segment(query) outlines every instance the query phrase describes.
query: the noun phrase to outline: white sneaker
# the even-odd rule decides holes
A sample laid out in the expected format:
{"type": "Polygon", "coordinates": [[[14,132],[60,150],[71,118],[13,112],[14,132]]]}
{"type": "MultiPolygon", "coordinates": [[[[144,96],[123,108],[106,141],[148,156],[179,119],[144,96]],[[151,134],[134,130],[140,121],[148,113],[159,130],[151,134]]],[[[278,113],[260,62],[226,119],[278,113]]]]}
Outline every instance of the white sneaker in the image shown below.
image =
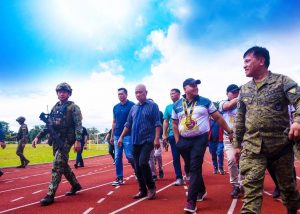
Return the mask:
{"type": "Polygon", "coordinates": [[[183,179],[181,178],[177,178],[174,184],[175,186],[179,186],[183,185],[183,179]]]}
{"type": "Polygon", "coordinates": [[[123,184],[123,179],[119,178],[117,178],[113,183],[112,181],[112,186],[118,186],[123,184]]]}
{"type": "Polygon", "coordinates": [[[187,181],[191,180],[190,179],[190,174],[186,174],[185,179],[187,181]]]}

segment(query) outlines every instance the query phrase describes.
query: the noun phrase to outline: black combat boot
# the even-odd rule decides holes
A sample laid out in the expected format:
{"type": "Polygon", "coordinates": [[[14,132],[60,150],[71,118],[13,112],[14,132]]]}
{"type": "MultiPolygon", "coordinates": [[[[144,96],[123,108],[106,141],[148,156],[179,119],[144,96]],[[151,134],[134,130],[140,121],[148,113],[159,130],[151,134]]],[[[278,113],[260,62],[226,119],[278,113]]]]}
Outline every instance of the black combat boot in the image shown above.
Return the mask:
{"type": "Polygon", "coordinates": [[[70,191],[65,193],[65,196],[71,196],[76,194],[76,192],[82,189],[81,185],[78,183],[77,185],[73,186],[72,187],[70,191]]]}
{"type": "Polygon", "coordinates": [[[47,206],[53,203],[54,201],[54,196],[48,195],[40,201],[41,206],[47,206]]]}

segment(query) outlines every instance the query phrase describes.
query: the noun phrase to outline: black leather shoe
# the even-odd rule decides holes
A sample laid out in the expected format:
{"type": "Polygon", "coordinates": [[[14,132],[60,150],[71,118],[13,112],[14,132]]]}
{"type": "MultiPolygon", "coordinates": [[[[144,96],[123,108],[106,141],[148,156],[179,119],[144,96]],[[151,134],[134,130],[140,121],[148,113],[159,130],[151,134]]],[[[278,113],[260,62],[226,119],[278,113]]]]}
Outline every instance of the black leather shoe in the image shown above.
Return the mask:
{"type": "Polygon", "coordinates": [[[76,164],[74,164],[74,168],[77,169],[78,167],[78,165],[76,164]]]}
{"type": "Polygon", "coordinates": [[[279,198],[280,196],[280,192],[278,188],[275,188],[273,194],[272,192],[272,197],[275,198],[279,198]]]}
{"type": "Polygon", "coordinates": [[[147,193],[143,192],[138,192],[137,194],[133,196],[133,199],[138,199],[143,198],[147,196],[147,193]]]}
{"type": "Polygon", "coordinates": [[[148,190],[147,200],[148,198],[148,200],[152,200],[155,199],[156,195],[156,187],[153,188],[148,190]]]}
{"type": "Polygon", "coordinates": [[[25,168],[25,166],[23,165],[19,165],[21,166],[17,166],[16,168],[25,168]]]}
{"type": "Polygon", "coordinates": [[[76,184],[78,185],[73,186],[70,191],[65,193],[65,196],[70,196],[75,195],[77,191],[81,190],[82,188],[80,184],[76,184]]]}
{"type": "Polygon", "coordinates": [[[47,195],[47,196],[40,201],[41,206],[47,206],[53,203],[54,203],[54,196],[47,195]]]}
{"type": "Polygon", "coordinates": [[[0,177],[4,174],[0,169],[0,177]]]}

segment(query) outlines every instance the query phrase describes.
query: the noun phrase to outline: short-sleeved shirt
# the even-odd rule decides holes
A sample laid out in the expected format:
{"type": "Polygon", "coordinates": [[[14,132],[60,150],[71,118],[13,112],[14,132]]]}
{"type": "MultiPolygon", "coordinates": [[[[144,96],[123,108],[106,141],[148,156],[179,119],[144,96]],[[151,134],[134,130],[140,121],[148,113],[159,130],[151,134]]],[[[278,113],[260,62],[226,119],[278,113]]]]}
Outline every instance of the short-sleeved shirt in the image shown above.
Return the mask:
{"type": "Polygon", "coordinates": [[[220,102],[219,106],[219,110],[221,113],[224,119],[230,128],[231,129],[233,129],[235,124],[235,118],[237,113],[237,109],[236,107],[228,110],[224,110],[223,107],[223,106],[227,101],[228,103],[228,100],[224,100],[220,102]]]}
{"type": "Polygon", "coordinates": [[[163,118],[164,120],[168,120],[169,122],[168,130],[169,132],[169,136],[173,136],[174,134],[172,128],[172,112],[174,104],[172,103],[173,104],[169,104],[166,108],[164,112],[163,118]]]}
{"type": "MultiPolygon", "coordinates": [[[[113,111],[113,118],[115,119],[116,125],[114,132],[114,136],[118,137],[121,135],[129,113],[133,105],[135,104],[131,101],[127,100],[126,103],[122,104],[123,103],[118,103],[118,104],[114,106],[113,111]]],[[[126,136],[131,135],[130,130],[126,135],[126,136]]]]}
{"type": "Polygon", "coordinates": [[[163,125],[161,125],[159,109],[156,103],[155,103],[151,101],[147,100],[142,104],[137,104],[133,106],[129,113],[127,121],[125,125],[128,129],[131,129],[132,137],[132,141],[134,145],[142,144],[147,143],[153,143],[155,138],[155,135],[156,127],[160,127],[163,125]]]}
{"type": "Polygon", "coordinates": [[[182,98],[175,103],[174,104],[172,114],[172,119],[175,120],[179,120],[179,124],[178,126],[180,135],[183,137],[193,137],[201,135],[205,133],[209,132],[210,128],[209,117],[212,114],[217,111],[217,110],[213,103],[208,99],[197,95],[191,102],[187,102],[187,106],[188,106],[187,112],[190,112],[191,107],[196,101],[196,105],[194,107],[193,113],[191,117],[194,122],[195,122],[195,126],[192,128],[188,128],[185,124],[186,119],[187,117],[184,110],[183,105],[185,98],[186,97],[182,98]]]}

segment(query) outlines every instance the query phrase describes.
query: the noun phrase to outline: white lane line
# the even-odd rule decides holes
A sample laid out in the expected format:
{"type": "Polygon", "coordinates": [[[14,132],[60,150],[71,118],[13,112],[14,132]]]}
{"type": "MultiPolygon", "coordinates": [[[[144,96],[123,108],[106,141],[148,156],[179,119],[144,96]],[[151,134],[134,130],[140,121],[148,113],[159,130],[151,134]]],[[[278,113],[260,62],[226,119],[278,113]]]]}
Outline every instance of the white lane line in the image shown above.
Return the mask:
{"type": "Polygon", "coordinates": [[[109,195],[113,194],[114,191],[110,191],[110,192],[106,194],[109,195]]]}
{"type": "Polygon", "coordinates": [[[34,192],[31,194],[36,194],[43,191],[44,190],[39,190],[34,192]]]}
{"type": "Polygon", "coordinates": [[[43,182],[45,183],[36,184],[22,187],[13,189],[11,189],[0,191],[0,193],[9,192],[11,191],[23,189],[33,187],[46,184],[49,184],[49,182],[43,182]]]}
{"type": "Polygon", "coordinates": [[[9,202],[13,202],[23,199],[25,197],[20,197],[15,199],[14,199],[9,202]]]}
{"type": "Polygon", "coordinates": [[[189,188],[186,186],[184,186],[184,189],[187,190],[189,188]]]}
{"type": "MultiPolygon", "coordinates": [[[[17,190],[24,189],[37,186],[47,184],[49,184],[49,182],[50,181],[38,184],[31,185],[17,188],[4,190],[2,191],[0,191],[0,193],[9,192],[17,190]]],[[[92,173],[95,174],[99,174],[111,171],[115,171],[115,169],[109,169],[111,170],[100,171],[102,172],[92,173]]],[[[76,176],[76,178],[85,177],[89,175],[78,175],[80,176],[76,176]]]]}
{"type": "MultiPolygon", "coordinates": [[[[117,210],[111,212],[110,214],[114,214],[122,211],[138,203],[147,199],[147,197],[145,197],[143,198],[138,200],[125,206],[120,208],[117,210]]],[[[173,182],[168,185],[158,190],[157,189],[157,193],[158,193],[174,185],[174,182],[173,182]]]]}
{"type": "Polygon", "coordinates": [[[87,214],[91,212],[91,211],[95,208],[92,207],[88,208],[85,212],[84,210],[83,214],[87,214]]]}
{"type": "Polygon", "coordinates": [[[120,187],[120,186],[116,186],[115,189],[121,188],[120,187]]]}
{"type": "MultiPolygon", "coordinates": [[[[272,196],[272,193],[268,192],[264,190],[263,192],[267,195],[270,196],[272,196]]],[[[277,199],[272,198],[275,200],[282,202],[281,198],[275,198],[277,199]]]]}
{"type": "Polygon", "coordinates": [[[24,176],[13,178],[2,180],[4,181],[8,181],[12,180],[15,181],[13,180],[23,179],[21,180],[26,179],[32,177],[36,177],[42,175],[50,174],[52,172],[43,172],[45,173],[41,173],[28,176],[24,176]]]}
{"type": "Polygon", "coordinates": [[[227,213],[228,214],[233,214],[235,208],[237,203],[237,199],[233,199],[230,207],[227,213]]]}
{"type": "Polygon", "coordinates": [[[300,180],[300,177],[296,176],[297,179],[300,180]]]}
{"type": "Polygon", "coordinates": [[[67,183],[69,181],[64,181],[61,183],[67,183]]]}
{"type": "Polygon", "coordinates": [[[15,181],[11,180],[4,183],[10,183],[15,181]]]}
{"type": "Polygon", "coordinates": [[[106,198],[102,198],[96,202],[99,204],[102,203],[105,199],[106,198]]]}
{"type": "Polygon", "coordinates": [[[266,191],[263,191],[264,193],[270,196],[272,195],[272,194],[266,191]]]}
{"type": "MultiPolygon", "coordinates": [[[[9,212],[15,210],[17,210],[21,208],[27,207],[33,205],[41,203],[38,201],[36,202],[31,203],[16,207],[5,210],[0,211],[0,214],[9,212]]],[[[104,184],[103,184],[88,188],[78,191],[79,192],[83,192],[94,189],[104,186],[109,185],[111,185],[111,182],[109,182],[104,184]]],[[[55,199],[63,197],[65,197],[65,195],[58,195],[60,196],[56,196],[55,199]]]]}

